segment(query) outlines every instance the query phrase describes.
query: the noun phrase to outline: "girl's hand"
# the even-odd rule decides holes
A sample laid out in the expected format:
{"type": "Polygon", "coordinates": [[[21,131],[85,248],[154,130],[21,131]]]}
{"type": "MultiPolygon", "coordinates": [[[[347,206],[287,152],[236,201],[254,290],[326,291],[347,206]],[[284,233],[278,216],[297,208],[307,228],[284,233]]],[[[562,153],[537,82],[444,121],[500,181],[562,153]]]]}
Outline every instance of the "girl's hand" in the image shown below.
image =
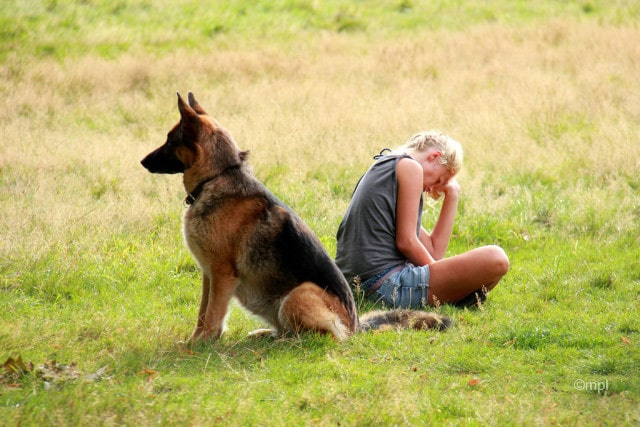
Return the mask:
{"type": "Polygon", "coordinates": [[[443,195],[445,198],[450,197],[458,197],[460,193],[460,186],[458,182],[455,177],[447,181],[447,183],[441,186],[435,188],[428,194],[431,198],[435,200],[439,200],[443,195]]]}
{"type": "Polygon", "coordinates": [[[459,196],[461,190],[458,182],[455,177],[450,179],[442,189],[442,193],[444,193],[445,197],[455,196],[459,196]]]}

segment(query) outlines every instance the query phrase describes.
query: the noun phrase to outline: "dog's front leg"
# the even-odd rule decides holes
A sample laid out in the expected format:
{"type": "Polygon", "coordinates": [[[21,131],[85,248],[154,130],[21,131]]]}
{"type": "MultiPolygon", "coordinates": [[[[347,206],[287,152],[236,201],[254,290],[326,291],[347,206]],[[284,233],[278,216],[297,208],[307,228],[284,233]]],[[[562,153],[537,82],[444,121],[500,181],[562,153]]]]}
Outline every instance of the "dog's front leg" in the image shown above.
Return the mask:
{"type": "Polygon", "coordinates": [[[204,329],[206,309],[208,304],[209,296],[210,285],[211,281],[207,275],[203,273],[202,284],[202,293],[198,315],[196,327],[188,341],[190,343],[192,343],[199,339],[204,329]]]}
{"type": "Polygon", "coordinates": [[[208,297],[204,314],[202,329],[198,338],[199,339],[219,338],[222,334],[224,330],[226,317],[231,299],[234,295],[237,284],[236,279],[233,275],[218,275],[212,277],[209,287],[208,297]]]}

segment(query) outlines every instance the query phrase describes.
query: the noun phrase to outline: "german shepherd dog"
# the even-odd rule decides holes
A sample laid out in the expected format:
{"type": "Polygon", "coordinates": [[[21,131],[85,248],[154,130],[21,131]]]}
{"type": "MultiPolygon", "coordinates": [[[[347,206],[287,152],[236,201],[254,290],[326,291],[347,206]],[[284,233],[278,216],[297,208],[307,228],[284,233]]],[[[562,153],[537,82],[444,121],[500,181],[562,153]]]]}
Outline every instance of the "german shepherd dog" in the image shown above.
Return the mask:
{"type": "Polygon", "coordinates": [[[274,329],[258,330],[258,334],[270,333],[275,336],[310,331],[329,333],[339,341],[358,331],[392,327],[423,329],[446,329],[451,321],[447,318],[433,313],[405,310],[379,311],[370,313],[358,319],[355,302],[348,283],[319,240],[305,223],[288,207],[271,193],[253,174],[247,162],[248,151],[240,151],[230,133],[209,116],[190,92],[187,105],[178,92],[180,120],[168,133],[166,142],[142,160],[142,165],[152,173],[183,174],[187,208],[183,220],[184,237],[203,274],[202,294],[196,327],[188,342],[217,338],[223,333],[231,299],[235,296],[241,305],[271,325],[274,329]]]}

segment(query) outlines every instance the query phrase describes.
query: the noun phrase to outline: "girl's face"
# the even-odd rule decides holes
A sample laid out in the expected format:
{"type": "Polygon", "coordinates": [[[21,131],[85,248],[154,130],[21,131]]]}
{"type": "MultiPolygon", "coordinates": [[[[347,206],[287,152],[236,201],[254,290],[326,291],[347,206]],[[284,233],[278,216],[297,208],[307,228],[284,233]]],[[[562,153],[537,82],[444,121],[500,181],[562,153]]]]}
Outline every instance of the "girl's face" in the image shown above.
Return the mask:
{"type": "Polygon", "coordinates": [[[441,151],[434,150],[427,153],[426,160],[422,163],[423,169],[423,189],[426,193],[433,194],[442,192],[449,181],[454,175],[446,166],[439,163],[439,160],[442,155],[441,151]]]}

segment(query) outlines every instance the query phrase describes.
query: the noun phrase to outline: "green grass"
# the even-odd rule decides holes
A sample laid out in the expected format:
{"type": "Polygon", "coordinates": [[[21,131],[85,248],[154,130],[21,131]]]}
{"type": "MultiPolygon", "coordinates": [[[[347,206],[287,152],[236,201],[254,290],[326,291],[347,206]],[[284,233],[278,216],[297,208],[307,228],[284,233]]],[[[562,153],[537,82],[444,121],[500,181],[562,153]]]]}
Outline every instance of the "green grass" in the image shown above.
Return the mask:
{"type": "Polygon", "coordinates": [[[507,23],[511,25],[532,24],[553,17],[583,20],[596,20],[614,24],[634,22],[640,12],[640,6],[634,1],[612,3],[604,1],[546,2],[509,1],[493,2],[454,0],[422,1],[332,1],[292,0],[247,2],[242,0],[214,2],[150,0],[120,1],[93,0],[69,1],[8,0],[4,5],[0,25],[5,57],[16,49],[38,57],[53,57],[60,60],[91,54],[113,59],[127,52],[136,53],[141,50],[160,55],[178,49],[201,49],[206,43],[228,43],[229,39],[267,37],[283,42],[292,37],[304,37],[322,32],[383,33],[390,35],[426,29],[462,29],[479,24],[507,23]]]}
{"type": "MultiPolygon", "coordinates": [[[[0,241],[0,363],[21,357],[25,370],[0,373],[0,425],[469,425],[635,425],[640,423],[640,234],[638,112],[640,97],[637,46],[640,3],[633,1],[348,1],[196,2],[8,1],[0,6],[0,241]],[[417,129],[437,127],[462,141],[467,159],[459,180],[464,191],[449,253],[453,255],[483,244],[500,244],[510,256],[511,270],[479,311],[437,308],[454,319],[454,327],[445,333],[392,332],[361,334],[341,343],[313,334],[279,340],[248,338],[247,333],[263,325],[234,304],[224,338],[188,349],[181,344],[194,327],[201,276],[181,238],[182,190],[180,177],[149,175],[137,162],[160,142],[178,117],[174,92],[193,90],[204,107],[230,129],[249,156],[258,177],[305,219],[332,255],[335,251],[335,232],[359,176],[382,147],[399,145],[417,129]]],[[[424,212],[425,227],[432,227],[438,205],[424,212]]],[[[371,308],[358,299],[361,312],[371,308]]]]}

